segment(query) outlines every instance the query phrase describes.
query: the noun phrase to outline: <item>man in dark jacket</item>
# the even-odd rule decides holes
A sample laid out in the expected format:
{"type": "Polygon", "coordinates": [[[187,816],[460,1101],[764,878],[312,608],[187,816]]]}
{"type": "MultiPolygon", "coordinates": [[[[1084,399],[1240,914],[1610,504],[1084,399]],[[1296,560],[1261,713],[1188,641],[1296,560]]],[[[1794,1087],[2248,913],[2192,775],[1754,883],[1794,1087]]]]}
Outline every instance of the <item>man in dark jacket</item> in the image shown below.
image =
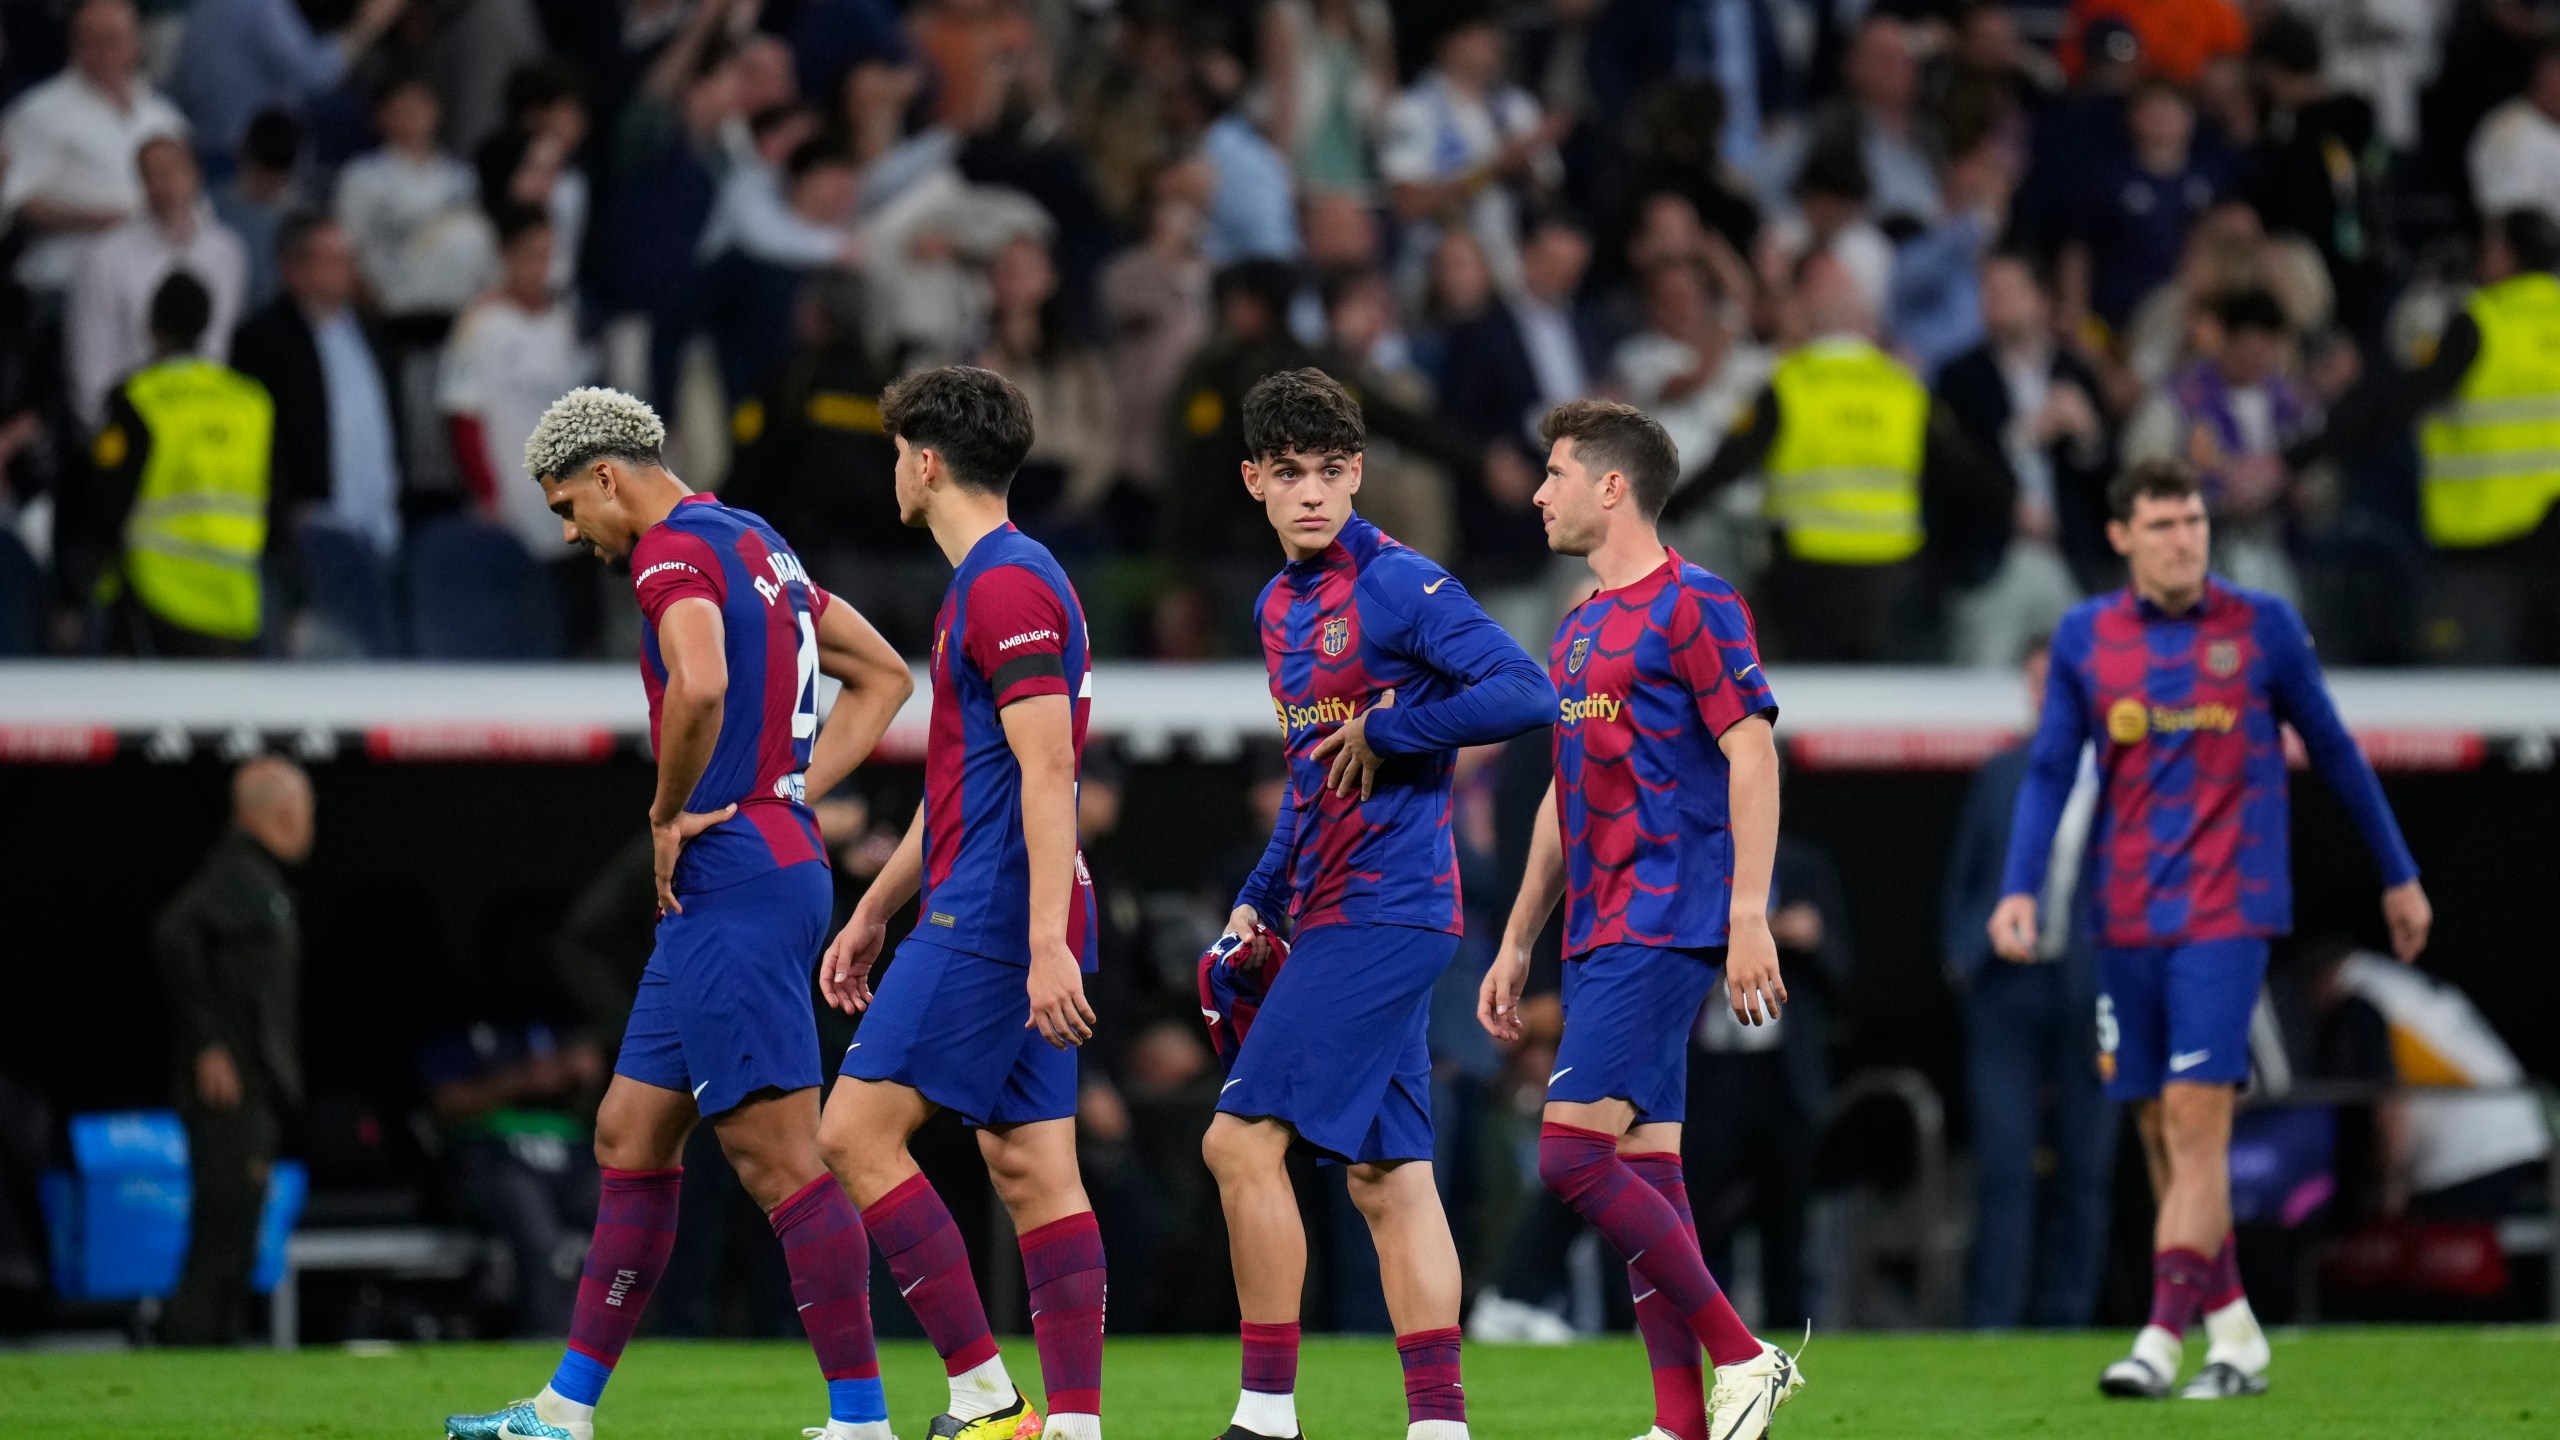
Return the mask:
{"type": "MultiPolygon", "coordinates": [[[[2084,768],[2057,833],[2035,962],[2019,965],[1993,955],[1987,921],[1997,900],[2018,790],[2027,770],[2027,746],[2019,743],[1985,761],[1969,789],[1949,859],[1942,900],[1942,944],[1951,982],[1965,994],[1971,1107],[1976,1140],[1977,1212],[1967,1311],[1968,1324],[1986,1328],[2085,1326],[2093,1319],[2107,1230],[2107,1192],[2117,1126],[2097,1072],[2097,987],[2094,954],[2073,898],[2097,794],[2095,769],[2084,768]],[[2049,1149],[2053,1160],[2039,1204],[2039,1153],[2049,1149]]],[[[2047,670],[2046,643],[2037,641],[2023,666],[2032,704],[2042,704],[2047,670]]]]}
{"type": "Polygon", "coordinates": [[[228,1344],[240,1334],[269,1167],[279,1147],[283,1116],[302,1101],[298,992],[301,948],[295,906],[284,872],[307,858],[313,841],[314,811],[310,781],[291,761],[266,756],[243,765],[233,778],[233,822],[196,875],[159,916],[155,943],[174,1036],[175,1089],[188,1132],[194,1196],[189,1253],[162,1332],[171,1344],[228,1344]]]}
{"type": "Polygon", "coordinates": [[[316,512],[365,541],[386,558],[399,544],[402,498],[396,392],[378,334],[353,309],[358,286],[352,246],[341,226],[324,216],[306,213],[287,222],[281,234],[280,271],[284,293],[241,325],[232,342],[232,365],[267,388],[274,401],[271,545],[289,540],[296,520],[316,512]]]}

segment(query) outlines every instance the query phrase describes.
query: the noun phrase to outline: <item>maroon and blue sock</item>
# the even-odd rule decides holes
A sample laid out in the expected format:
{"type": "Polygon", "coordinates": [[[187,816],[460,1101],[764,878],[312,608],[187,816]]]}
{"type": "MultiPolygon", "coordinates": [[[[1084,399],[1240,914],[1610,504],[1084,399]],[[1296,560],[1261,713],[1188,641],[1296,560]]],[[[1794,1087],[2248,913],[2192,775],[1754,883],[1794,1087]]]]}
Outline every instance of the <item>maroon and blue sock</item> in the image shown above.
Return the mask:
{"type": "Polygon", "coordinates": [[[927,1336],[945,1362],[948,1375],[961,1375],[996,1357],[998,1353],[968,1261],[966,1246],[946,1206],[921,1172],[887,1193],[861,1212],[861,1218],[927,1336]]]}
{"type": "Polygon", "coordinates": [[[2202,1289],[2200,1303],[2202,1313],[2210,1315],[2246,1298],[2237,1261],[2235,1237],[2227,1235],[2210,1263],[2202,1289]]]}
{"type": "Polygon", "coordinates": [[[596,1225],[579,1286],[567,1346],[550,1388],[561,1398],[593,1407],[638,1325],[652,1291],[665,1270],[675,1237],[682,1170],[678,1168],[642,1171],[603,1169],[596,1225]]]}
{"type": "Polygon", "coordinates": [[[2174,1247],[2154,1254],[2154,1290],[2148,1323],[2181,1340],[2201,1308],[2207,1289],[2207,1280],[2214,1262],[2193,1249],[2174,1247]]]}
{"type": "MultiPolygon", "coordinates": [[[[1655,1402],[1654,1426],[1682,1440],[1705,1440],[1707,1433],[1706,1391],[1699,1339],[1659,1290],[1628,1266],[1636,1324],[1647,1350],[1655,1402]]],[[[1695,1233],[1679,1156],[1665,1151],[1624,1155],[1624,1162],[1671,1206],[1686,1230],[1695,1233]]]]}
{"type": "Polygon", "coordinates": [[[1046,1400],[1052,1414],[1099,1415],[1107,1276],[1104,1250],[1094,1215],[1089,1210],[1043,1225],[1020,1237],[1032,1322],[1041,1363],[1046,1400]]]}
{"type": "Polygon", "coordinates": [[[1456,1326],[1398,1336],[1396,1345],[1403,1368],[1410,1422],[1443,1421],[1466,1422],[1465,1398],[1461,1383],[1461,1356],[1462,1330],[1456,1326]]]}
{"type": "Polygon", "coordinates": [[[1247,1321],[1241,1324],[1242,1352],[1242,1390],[1259,1393],[1294,1395],[1302,1331],[1299,1323],[1274,1324],[1247,1321]]]}
{"type": "Polygon", "coordinates": [[[1750,1338],[1705,1267],[1695,1237],[1666,1200],[1618,1156],[1616,1136],[1549,1121],[1541,1130],[1540,1169],[1542,1179],[1575,1213],[1594,1226],[1687,1325],[1719,1366],[1758,1355],[1758,1342],[1750,1338]]]}
{"type": "Polygon", "coordinates": [[[782,1244],[795,1301],[828,1386],[830,1419],[854,1423],[886,1421],[888,1413],[880,1375],[868,1296],[869,1252],[860,1216],[829,1173],[823,1172],[775,1208],[768,1219],[782,1244]]]}

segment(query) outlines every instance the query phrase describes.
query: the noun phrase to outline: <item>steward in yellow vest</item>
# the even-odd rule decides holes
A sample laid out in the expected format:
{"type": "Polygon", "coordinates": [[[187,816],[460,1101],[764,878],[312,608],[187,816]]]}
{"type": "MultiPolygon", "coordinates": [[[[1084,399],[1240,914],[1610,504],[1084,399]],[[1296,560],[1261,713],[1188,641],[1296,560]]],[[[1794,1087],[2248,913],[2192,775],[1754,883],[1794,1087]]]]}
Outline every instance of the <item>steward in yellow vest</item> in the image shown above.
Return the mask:
{"type": "Polygon", "coordinates": [[[149,315],[156,358],[115,390],[91,450],[99,489],[92,540],[99,554],[119,557],[94,592],[115,604],[117,646],[139,654],[201,657],[250,654],[263,620],[260,564],[267,538],[273,405],[263,386],[233,370],[191,353],[209,321],[210,301],[201,283],[182,271],[173,273],[155,294],[149,315]]]}

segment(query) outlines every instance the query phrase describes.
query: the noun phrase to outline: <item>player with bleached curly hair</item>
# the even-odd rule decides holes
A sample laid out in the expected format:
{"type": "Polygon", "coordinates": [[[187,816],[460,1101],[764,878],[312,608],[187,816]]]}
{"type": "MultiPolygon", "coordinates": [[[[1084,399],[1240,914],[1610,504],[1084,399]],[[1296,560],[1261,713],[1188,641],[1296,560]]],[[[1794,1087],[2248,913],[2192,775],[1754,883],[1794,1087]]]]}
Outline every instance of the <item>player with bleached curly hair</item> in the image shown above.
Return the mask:
{"type": "Polygon", "coordinates": [[[829,1393],[827,1440],[891,1440],[868,1306],[869,1253],[861,1217],[831,1177],[817,1147],[820,1057],[807,979],[831,912],[830,868],[806,797],[832,790],[868,755],[914,687],[905,662],[853,608],[816,587],[784,540],[759,517],[689,489],[664,463],[665,427],[647,403],[612,389],[577,388],[552,403],[526,443],[525,467],[562,523],[563,538],[632,578],[645,623],[642,670],[659,777],[648,820],[656,851],[657,938],[596,1123],[595,1152],[603,1179],[598,1219],[561,1365],[541,1394],[491,1413],[447,1418],[450,1440],[592,1440],[594,1408],[668,1261],[677,1219],[681,1152],[694,1125],[707,1116],[740,1180],[771,1217],[829,1393]],[[821,727],[815,695],[821,672],[842,682],[843,690],[821,727]]]}

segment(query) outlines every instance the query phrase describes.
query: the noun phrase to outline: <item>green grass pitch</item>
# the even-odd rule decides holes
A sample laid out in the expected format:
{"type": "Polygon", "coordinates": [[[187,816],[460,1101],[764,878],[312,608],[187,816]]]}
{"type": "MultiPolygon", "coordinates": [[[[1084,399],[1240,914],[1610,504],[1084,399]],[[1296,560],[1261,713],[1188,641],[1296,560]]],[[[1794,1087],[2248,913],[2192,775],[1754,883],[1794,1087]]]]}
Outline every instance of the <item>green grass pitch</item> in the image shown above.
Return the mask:
{"type": "MultiPolygon", "coordinates": [[[[1776,1434],[1797,1440],[2173,1437],[2179,1440],[2436,1436],[2465,1440],[2560,1435],[2560,1328],[2499,1330],[2328,1330],[2279,1336],[2271,1395],[2212,1404],[2106,1402],[2094,1392],[2096,1371],[2122,1351],[2122,1335],[1818,1337],[1805,1358],[1808,1386],[1781,1416],[1776,1434]]],[[[494,1407],[540,1387],[556,1353],[550,1346],[444,1345],[363,1355],[341,1352],[0,1353],[0,1437],[21,1440],[322,1440],[331,1437],[437,1440],[445,1412],[494,1407]]],[[[823,1389],[801,1345],[642,1342],[626,1357],[599,1417],[605,1440],[794,1440],[800,1426],[823,1421],[823,1389]]],[[[1649,1425],[1650,1403],[1641,1348],[1623,1340],[1557,1348],[1469,1346],[1465,1370],[1474,1433],[1486,1440],[1626,1440],[1649,1425]]],[[[1113,1341],[1106,1361],[1106,1427],[1115,1440],[1210,1440],[1225,1426],[1237,1364],[1233,1341],[1133,1339],[1113,1341]]],[[[1301,1418],[1313,1440],[1397,1440],[1405,1417],[1393,1348],[1382,1338],[1310,1340],[1301,1366],[1301,1418]]],[[[918,1440],[942,1399],[939,1364],[920,1345],[893,1344],[882,1357],[900,1434],[918,1440]]],[[[1006,1348],[1017,1379],[1035,1381],[1038,1367],[1026,1339],[1006,1348]]]]}

